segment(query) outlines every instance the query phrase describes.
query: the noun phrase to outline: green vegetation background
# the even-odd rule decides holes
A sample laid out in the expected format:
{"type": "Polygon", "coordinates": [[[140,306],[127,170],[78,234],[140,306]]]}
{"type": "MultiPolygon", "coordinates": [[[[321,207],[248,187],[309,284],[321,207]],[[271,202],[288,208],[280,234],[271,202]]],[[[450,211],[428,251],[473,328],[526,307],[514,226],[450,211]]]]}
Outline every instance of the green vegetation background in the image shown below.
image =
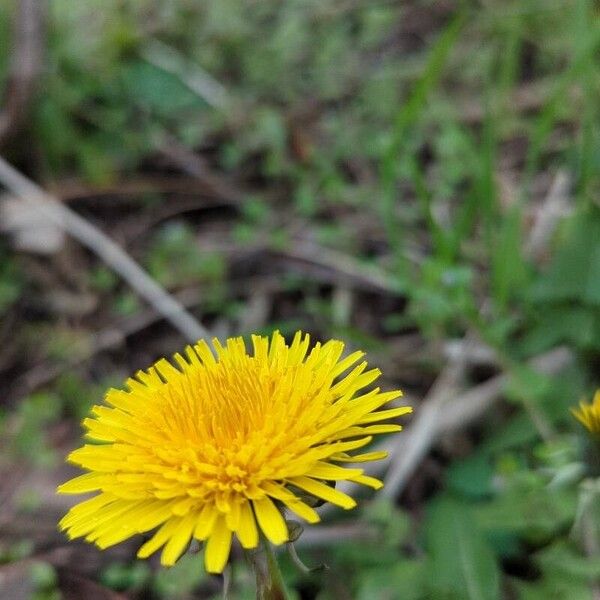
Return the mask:
{"type": "MultiPolygon", "coordinates": [[[[298,549],[307,564],[328,563],[329,570],[303,575],[285,561],[284,569],[298,599],[498,599],[502,598],[591,600],[600,577],[600,557],[594,544],[600,525],[598,510],[582,525],[579,516],[592,487],[583,488],[587,441],[568,409],[595,391],[600,361],[600,7],[591,0],[488,0],[462,2],[334,0],[193,1],[50,0],[44,61],[27,118],[2,149],[3,156],[109,234],[219,335],[302,328],[324,338],[336,336],[369,351],[372,361],[383,366],[388,384],[405,388],[416,409],[447,361],[450,343],[468,336],[487,352],[469,366],[464,391],[504,372],[502,397],[483,418],[440,439],[398,499],[365,501],[362,512],[330,518],[342,528],[358,524],[361,537],[298,549]],[[573,359],[559,374],[545,375],[528,366],[528,359],[565,345],[573,359]]],[[[0,497],[0,578],[23,582],[32,599],[95,598],[218,598],[221,581],[203,575],[199,556],[189,555],[170,571],[134,559],[132,547],[104,553],[83,545],[66,565],[61,555],[67,544],[54,527],[63,507],[52,491],[64,475],[63,455],[78,442],[80,420],[108,386],[182,345],[178,335],[152,315],[118,277],[69,239],[44,256],[16,245],[12,234],[0,246],[0,432],[0,497]]],[[[252,598],[252,579],[241,562],[235,566],[231,598],[252,598]]],[[[9,41],[16,2],[0,4],[0,39],[9,41]]],[[[10,43],[0,44],[0,90],[9,85],[10,43]]]]}

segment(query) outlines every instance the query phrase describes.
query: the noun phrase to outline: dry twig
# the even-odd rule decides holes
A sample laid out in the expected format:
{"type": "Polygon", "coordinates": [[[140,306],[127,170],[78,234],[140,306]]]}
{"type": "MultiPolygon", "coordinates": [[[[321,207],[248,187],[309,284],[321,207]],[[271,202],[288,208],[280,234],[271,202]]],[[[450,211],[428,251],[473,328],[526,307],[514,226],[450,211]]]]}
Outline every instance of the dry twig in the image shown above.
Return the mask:
{"type": "Polygon", "coordinates": [[[569,214],[572,209],[569,199],[570,176],[565,172],[561,170],[555,176],[547,195],[538,211],[536,218],[524,249],[525,255],[538,263],[543,258],[547,251],[548,244],[560,220],[569,214]]]}
{"type": "Polygon", "coordinates": [[[38,77],[42,68],[45,31],[45,2],[41,0],[21,0],[16,3],[17,9],[13,31],[13,48],[10,65],[8,84],[4,100],[4,107],[0,115],[0,146],[18,129],[25,119],[30,101],[34,93],[38,77]]]}
{"type": "MultiPolygon", "coordinates": [[[[393,447],[392,465],[395,456],[399,457],[386,480],[387,487],[385,493],[389,496],[396,497],[401,494],[408,480],[422,459],[441,436],[460,430],[484,414],[501,395],[508,378],[507,374],[500,374],[456,397],[456,388],[447,394],[443,394],[441,379],[444,371],[440,377],[440,395],[433,393],[419,408],[419,414],[423,416],[410,426],[404,436],[399,436],[399,443],[393,447]],[[440,410],[441,404],[448,401],[452,401],[451,410],[440,410]]],[[[531,366],[545,373],[557,373],[572,360],[572,355],[566,348],[558,348],[531,361],[531,366]]]]}
{"type": "Polygon", "coordinates": [[[427,397],[421,404],[417,415],[410,428],[411,443],[407,446],[403,442],[403,437],[399,436],[392,451],[390,466],[385,481],[386,486],[382,494],[391,497],[396,497],[404,487],[408,479],[433,444],[441,416],[446,412],[444,408],[448,401],[456,396],[459,387],[464,377],[467,365],[466,352],[454,356],[441,373],[433,385],[427,397]]]}
{"type": "Polygon", "coordinates": [[[376,265],[363,263],[350,255],[303,240],[298,239],[293,242],[292,248],[281,250],[268,249],[270,253],[305,264],[309,267],[322,268],[338,274],[339,283],[348,283],[360,280],[374,289],[395,295],[403,293],[400,287],[388,273],[376,265]]]}
{"type": "MultiPolygon", "coordinates": [[[[419,413],[425,412],[433,416],[424,417],[427,431],[423,433],[424,423],[415,431],[412,424],[397,440],[387,440],[373,447],[373,450],[385,450],[399,456],[411,452],[411,459],[402,464],[401,477],[396,475],[395,490],[385,492],[390,496],[398,496],[411,475],[417,467],[420,461],[442,436],[453,433],[466,427],[478,419],[499,399],[509,377],[505,374],[499,374],[465,392],[458,397],[452,396],[451,410],[447,410],[435,412],[422,402],[419,408],[419,413]],[[418,442],[418,452],[409,450],[418,442]]],[[[564,347],[559,347],[535,358],[530,361],[530,366],[546,374],[558,373],[574,359],[571,351],[564,347]]],[[[370,469],[370,474],[379,476],[387,471],[394,456],[390,456],[385,460],[380,461],[370,469]]],[[[338,487],[341,491],[356,495],[358,485],[348,482],[342,482],[338,487]]],[[[439,396],[432,391],[428,400],[440,406],[439,396]]],[[[324,507],[320,513],[329,511],[331,507],[324,507]]]]}
{"type": "Polygon", "coordinates": [[[143,298],[191,342],[203,338],[210,340],[211,335],[181,304],[170,295],[137,264],[127,253],[105,234],[69,208],[47,193],[0,157],[0,182],[25,201],[34,205],[52,221],[100,257],[111,268],[118,274],[143,298]]]}
{"type": "Polygon", "coordinates": [[[362,540],[376,540],[378,535],[376,528],[360,523],[343,523],[335,525],[318,525],[305,529],[300,537],[293,544],[298,548],[323,546],[336,544],[342,541],[356,540],[358,542],[362,540]]]}
{"type": "Polygon", "coordinates": [[[228,182],[213,172],[203,157],[188,148],[174,137],[164,132],[156,137],[154,144],[160,153],[170,162],[178,167],[183,172],[190,176],[195,178],[207,186],[223,200],[230,202],[234,204],[242,202],[245,197],[244,193],[233,186],[228,182]]]}

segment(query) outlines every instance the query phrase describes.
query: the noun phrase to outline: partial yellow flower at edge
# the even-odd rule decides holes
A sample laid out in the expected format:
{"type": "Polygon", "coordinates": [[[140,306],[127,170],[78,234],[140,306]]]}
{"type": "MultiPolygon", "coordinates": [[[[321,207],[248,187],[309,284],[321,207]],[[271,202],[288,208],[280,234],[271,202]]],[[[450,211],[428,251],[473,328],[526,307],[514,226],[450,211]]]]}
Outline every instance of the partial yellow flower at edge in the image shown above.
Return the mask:
{"type": "Polygon", "coordinates": [[[600,390],[597,390],[594,396],[593,402],[590,404],[581,401],[578,409],[573,407],[571,410],[572,414],[593,434],[600,435],[600,390]]]}
{"type": "Polygon", "coordinates": [[[205,567],[208,572],[221,573],[227,562],[234,533],[243,548],[250,549],[259,545],[259,530],[273,545],[287,542],[289,534],[283,514],[284,508],[311,524],[319,521],[319,516],[305,500],[310,496],[350,510],[357,503],[349,496],[327,483],[344,479],[379,489],[383,483],[343,464],[384,459],[386,452],[355,453],[377,435],[399,431],[402,426],[382,422],[412,412],[409,406],[378,410],[403,394],[399,391],[383,392],[378,388],[365,391],[380,375],[379,369],[369,369],[360,351],[343,358],[344,342],[333,340],[310,347],[310,336],[297,333],[289,346],[277,331],[271,338],[252,335],[252,354],[247,352],[243,338],[230,338],[223,347],[215,339],[216,358],[203,340],[173,357],[177,367],[164,358],[126,382],[127,390],[108,390],[105,406],[95,406],[83,424],[92,443],[72,452],[67,460],[89,471],[58,487],[58,493],[79,494],[97,491],[97,495],[74,506],[59,523],[71,539],[82,537],[104,549],[135,535],[159,528],[137,553],[143,559],[162,548],[161,564],[173,565],[194,538],[205,542],[205,567]]]}

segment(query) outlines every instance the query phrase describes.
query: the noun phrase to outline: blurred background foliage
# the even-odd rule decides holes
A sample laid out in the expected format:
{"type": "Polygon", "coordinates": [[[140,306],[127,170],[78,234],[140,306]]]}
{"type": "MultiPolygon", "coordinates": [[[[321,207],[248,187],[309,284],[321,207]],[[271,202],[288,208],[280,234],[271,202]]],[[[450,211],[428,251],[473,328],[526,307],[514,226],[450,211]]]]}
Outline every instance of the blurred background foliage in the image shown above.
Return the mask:
{"type": "MultiPolygon", "coordinates": [[[[261,1],[47,0],[41,62],[25,115],[1,142],[2,155],[112,237],[219,336],[302,328],[318,338],[338,337],[369,352],[372,362],[382,366],[389,385],[403,388],[416,411],[446,364],[460,354],[466,366],[458,391],[442,408],[450,414],[460,397],[499,380],[498,398],[485,414],[441,433],[401,492],[365,503],[363,511],[329,518],[339,536],[308,536],[298,551],[309,565],[327,564],[329,568],[302,575],[289,560],[283,565],[296,599],[594,599],[600,590],[599,513],[583,506],[588,445],[568,409],[597,388],[600,359],[600,69],[600,7],[593,0],[408,0],[265,0],[261,1]],[[560,372],[540,372],[528,361],[560,346],[568,349],[569,362],[560,372]]],[[[221,581],[202,574],[201,559],[192,553],[169,571],[135,559],[135,548],[126,544],[102,554],[92,547],[68,545],[54,525],[66,507],[53,488],[69,474],[61,460],[79,437],[79,421],[109,386],[181,346],[181,338],[94,256],[27,215],[15,224],[13,197],[2,198],[2,228],[9,233],[0,246],[0,507],[0,578],[17,599],[219,598],[221,581]]],[[[8,105],[14,76],[17,0],[0,3],[0,85],[8,105]]],[[[252,598],[253,582],[242,561],[235,561],[231,598],[252,598]]]]}

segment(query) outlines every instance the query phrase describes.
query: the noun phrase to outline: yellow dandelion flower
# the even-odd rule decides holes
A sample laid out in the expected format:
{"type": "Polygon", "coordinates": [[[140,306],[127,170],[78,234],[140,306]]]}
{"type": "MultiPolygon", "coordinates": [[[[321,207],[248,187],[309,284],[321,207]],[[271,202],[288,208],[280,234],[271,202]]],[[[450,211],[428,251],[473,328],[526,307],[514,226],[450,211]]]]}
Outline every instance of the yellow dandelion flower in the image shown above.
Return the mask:
{"type": "Polygon", "coordinates": [[[579,409],[575,408],[571,409],[572,414],[593,434],[600,435],[600,390],[596,391],[592,404],[588,404],[582,401],[580,402],[579,409]]]}
{"type": "Polygon", "coordinates": [[[95,406],[83,424],[92,443],[73,451],[67,460],[89,471],[58,487],[59,494],[99,493],[73,507],[59,523],[71,539],[82,537],[103,549],[138,534],[159,528],[137,553],[144,559],[162,547],[161,564],[173,565],[193,538],[205,542],[205,567],[208,572],[221,573],[227,562],[234,533],[244,549],[256,548],[261,533],[275,546],[288,541],[288,530],[283,514],[284,508],[312,524],[320,518],[307,499],[316,498],[350,510],[356,501],[329,483],[344,479],[378,489],[383,483],[343,464],[384,459],[385,452],[350,453],[369,444],[373,435],[400,431],[400,425],[379,423],[412,411],[410,406],[377,410],[402,395],[400,391],[381,392],[379,388],[363,391],[381,375],[379,369],[368,369],[359,351],[342,358],[344,343],[334,340],[309,348],[309,337],[298,332],[289,346],[278,332],[271,338],[252,336],[253,353],[249,354],[241,337],[229,339],[224,347],[215,339],[216,358],[204,341],[173,357],[177,367],[164,358],[126,382],[127,390],[110,389],[106,396],[107,406],[95,406]]]}

